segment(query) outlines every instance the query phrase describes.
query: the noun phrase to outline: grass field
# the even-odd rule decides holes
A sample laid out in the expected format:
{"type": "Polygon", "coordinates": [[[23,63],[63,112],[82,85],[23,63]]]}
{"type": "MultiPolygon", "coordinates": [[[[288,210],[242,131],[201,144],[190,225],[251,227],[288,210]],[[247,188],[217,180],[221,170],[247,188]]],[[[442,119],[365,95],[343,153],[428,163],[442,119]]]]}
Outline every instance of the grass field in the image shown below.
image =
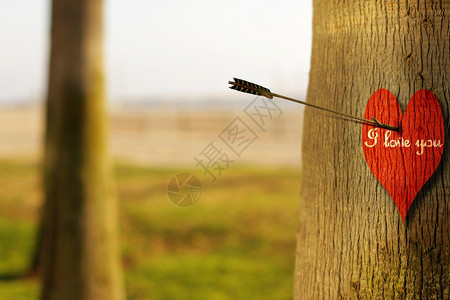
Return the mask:
{"type": "MultiPolygon", "coordinates": [[[[180,170],[151,168],[120,164],[115,168],[116,182],[120,204],[120,226],[122,245],[122,260],[128,299],[291,299],[295,249],[295,236],[298,212],[299,171],[294,169],[270,167],[265,168],[234,166],[214,183],[209,183],[207,178],[199,176],[204,184],[203,195],[195,206],[188,208],[178,208],[169,201],[166,194],[166,186],[170,178],[180,170]]],[[[33,250],[35,233],[42,197],[39,185],[39,166],[31,160],[1,160],[0,165],[0,249],[0,299],[37,299],[39,294],[39,282],[37,278],[13,279],[9,275],[23,272],[27,267],[33,250]]],[[[184,171],[199,173],[198,169],[184,171]]]]}

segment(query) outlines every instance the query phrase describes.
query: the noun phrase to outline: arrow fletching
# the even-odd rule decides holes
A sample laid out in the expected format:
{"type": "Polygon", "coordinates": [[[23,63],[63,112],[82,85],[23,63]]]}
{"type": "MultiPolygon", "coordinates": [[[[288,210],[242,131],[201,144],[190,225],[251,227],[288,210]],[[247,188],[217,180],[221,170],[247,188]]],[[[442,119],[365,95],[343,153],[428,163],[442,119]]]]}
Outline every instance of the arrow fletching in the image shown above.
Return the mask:
{"type": "Polygon", "coordinates": [[[228,88],[233,89],[242,92],[251,94],[255,95],[264,96],[272,100],[273,96],[269,89],[256,84],[240,79],[236,78],[232,78],[235,80],[233,82],[231,81],[227,82],[232,85],[228,88]]]}

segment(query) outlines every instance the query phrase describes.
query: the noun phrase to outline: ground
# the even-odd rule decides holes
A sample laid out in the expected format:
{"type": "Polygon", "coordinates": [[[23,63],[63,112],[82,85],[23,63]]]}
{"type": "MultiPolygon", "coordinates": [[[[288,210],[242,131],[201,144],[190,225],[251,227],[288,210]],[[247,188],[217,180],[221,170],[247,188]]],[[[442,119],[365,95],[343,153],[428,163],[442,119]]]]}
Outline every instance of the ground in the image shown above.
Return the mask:
{"type": "MultiPolygon", "coordinates": [[[[213,184],[197,169],[182,169],[197,174],[204,185],[202,196],[195,206],[188,208],[179,208],[169,201],[166,193],[167,183],[180,170],[168,168],[153,168],[115,162],[115,174],[120,210],[121,251],[128,299],[291,299],[295,253],[295,237],[298,212],[298,191],[300,176],[298,168],[241,166],[235,165],[213,184]]],[[[18,278],[14,276],[25,271],[30,261],[35,241],[36,227],[42,202],[38,159],[18,158],[0,160],[0,239],[0,299],[37,299],[39,292],[39,278],[18,278]]]]}

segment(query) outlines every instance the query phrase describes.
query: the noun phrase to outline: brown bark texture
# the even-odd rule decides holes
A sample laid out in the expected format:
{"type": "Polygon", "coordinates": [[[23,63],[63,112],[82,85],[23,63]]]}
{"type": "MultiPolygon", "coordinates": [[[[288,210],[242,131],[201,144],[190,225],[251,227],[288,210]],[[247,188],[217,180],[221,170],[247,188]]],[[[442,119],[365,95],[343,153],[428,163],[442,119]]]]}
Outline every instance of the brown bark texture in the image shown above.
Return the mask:
{"type": "Polygon", "coordinates": [[[52,6],[51,46],[45,144],[44,180],[45,203],[43,212],[40,257],[43,274],[42,299],[120,299],[124,298],[119,257],[116,227],[117,211],[115,195],[112,189],[106,142],[106,121],[102,49],[103,39],[103,0],[54,0],[52,6]]]}
{"type": "Polygon", "coordinates": [[[309,108],[305,112],[302,158],[302,178],[294,287],[295,299],[449,299],[449,215],[450,193],[449,129],[450,93],[450,22],[450,1],[361,1],[313,0],[313,40],[310,77],[307,100],[311,103],[357,116],[362,117],[368,100],[374,91],[381,88],[389,89],[397,98],[403,112],[413,94],[420,89],[429,89],[436,95],[443,113],[446,138],[442,160],[434,174],[417,195],[403,222],[393,200],[371,172],[365,160],[362,147],[361,124],[349,121],[309,108]]]}

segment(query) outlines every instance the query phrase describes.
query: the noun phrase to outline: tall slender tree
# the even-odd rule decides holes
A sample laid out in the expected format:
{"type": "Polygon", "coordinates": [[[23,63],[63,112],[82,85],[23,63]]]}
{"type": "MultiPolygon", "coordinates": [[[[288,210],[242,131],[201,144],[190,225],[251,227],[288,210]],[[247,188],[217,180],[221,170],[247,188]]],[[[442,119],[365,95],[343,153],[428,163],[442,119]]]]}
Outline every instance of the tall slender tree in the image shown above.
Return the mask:
{"type": "Polygon", "coordinates": [[[42,229],[40,251],[40,261],[43,273],[42,299],[120,299],[124,298],[116,229],[117,210],[115,197],[112,190],[106,140],[106,120],[102,48],[103,36],[102,0],[53,0],[52,9],[51,44],[45,147],[44,177],[45,202],[42,223],[42,229]]]}
{"type": "Polygon", "coordinates": [[[297,237],[298,242],[294,288],[295,299],[449,299],[449,251],[450,164],[449,159],[450,63],[449,43],[450,29],[450,2],[446,0],[426,1],[413,0],[405,1],[361,1],[313,0],[313,40],[310,77],[307,98],[308,102],[362,117],[368,100],[374,91],[380,88],[387,88],[396,96],[403,111],[412,95],[420,89],[430,89],[435,94],[443,111],[446,136],[444,152],[440,165],[433,176],[418,194],[403,222],[391,197],[372,174],[365,161],[361,139],[361,126],[306,108],[302,153],[303,171],[301,194],[301,214],[297,237]]]}

